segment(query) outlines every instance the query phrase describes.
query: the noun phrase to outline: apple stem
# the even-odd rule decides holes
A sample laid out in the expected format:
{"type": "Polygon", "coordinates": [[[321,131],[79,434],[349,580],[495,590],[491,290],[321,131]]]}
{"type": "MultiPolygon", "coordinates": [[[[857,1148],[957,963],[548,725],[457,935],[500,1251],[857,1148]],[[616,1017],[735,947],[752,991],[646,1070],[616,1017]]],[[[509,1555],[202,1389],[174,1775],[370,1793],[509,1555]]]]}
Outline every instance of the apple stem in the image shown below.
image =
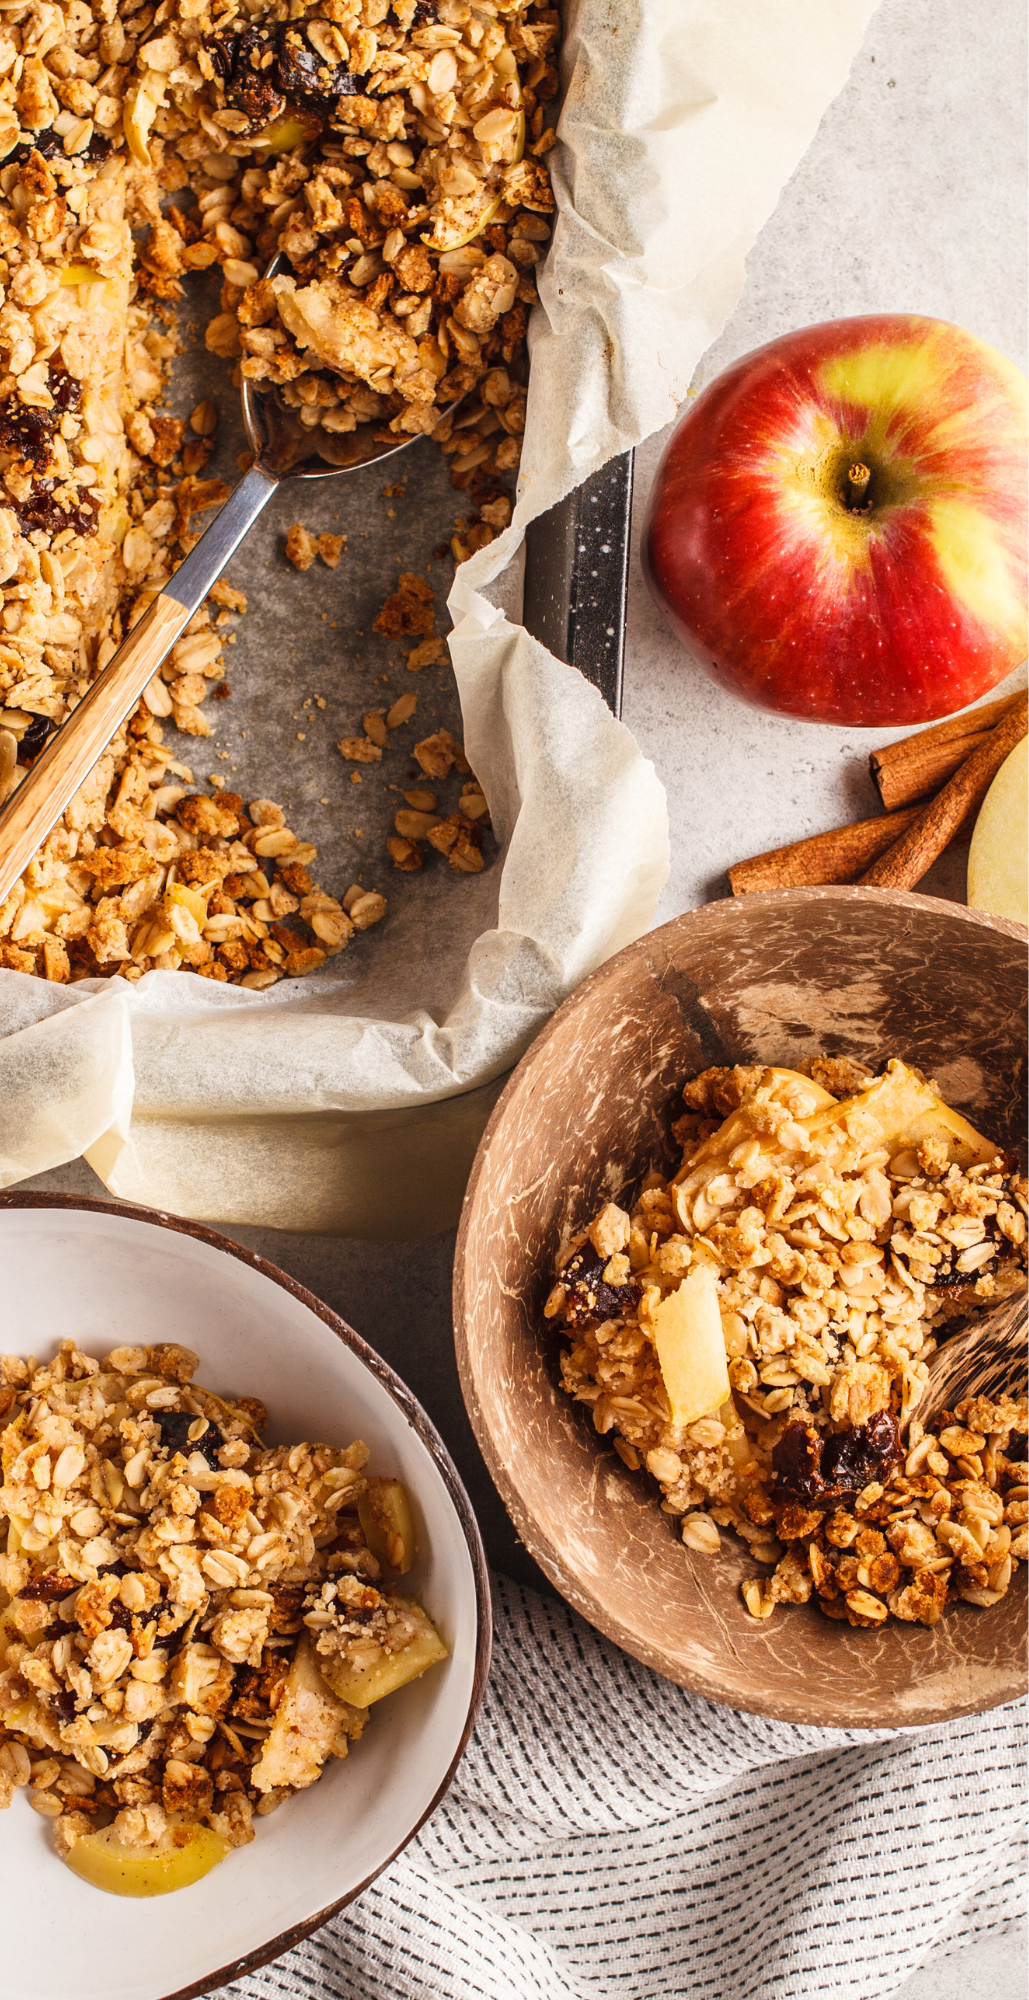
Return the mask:
{"type": "Polygon", "coordinates": [[[848,469],[845,498],[848,508],[855,511],[862,509],[866,503],[865,497],[871,477],[871,469],[862,462],[857,462],[848,469]]]}

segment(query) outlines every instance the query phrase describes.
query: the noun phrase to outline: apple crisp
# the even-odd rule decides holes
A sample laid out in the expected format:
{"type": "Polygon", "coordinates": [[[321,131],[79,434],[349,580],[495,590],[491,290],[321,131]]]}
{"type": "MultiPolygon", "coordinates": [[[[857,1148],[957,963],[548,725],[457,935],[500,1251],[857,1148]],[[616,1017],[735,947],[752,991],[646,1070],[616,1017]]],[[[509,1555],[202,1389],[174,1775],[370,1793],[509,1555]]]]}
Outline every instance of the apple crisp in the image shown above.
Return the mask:
{"type": "Polygon", "coordinates": [[[778,1603],[815,1601],[826,1615],[864,1628],[894,1617],[933,1625],[953,1598],[984,1607],[999,1601],[1027,1550],[1026,1398],[977,1396],[926,1429],[917,1416],[931,1355],[961,1320],[1025,1286],[1027,1189],[1025,1176],[944,1102],[921,1074],[894,1059],[877,1078],[846,1058],[813,1061],[808,1074],[756,1065],[706,1071],[684,1088],[685,1113],[672,1130],[684,1158],[673,1178],[648,1173],[630,1207],[610,1202],[561,1249],[544,1315],[563,1332],[562,1381],[631,1470],[646,1468],[691,1552],[716,1555],[722,1528],[732,1528],[770,1572],[743,1585],[751,1615],[766,1618],[778,1603]]]}
{"type": "Polygon", "coordinates": [[[254,1837],[253,1821],[317,1780],[330,1757],[345,1757],[367,1724],[369,1705],[447,1655],[422,1607],[385,1582],[408,1571],[415,1551],[410,1506],[398,1481],[368,1475],[366,1445],[263,1445],[266,1412],[253,1398],[220,1398],[193,1381],[198,1356],[178,1345],[122,1346],[98,1361],[63,1339],[51,1363],[0,1356],[0,1514],[7,1522],[0,1586],[0,1807],[24,1786],[36,1811],[53,1820],[57,1852],[97,1885],[137,1895],[177,1887],[254,1837]]]}
{"type": "MultiPolygon", "coordinates": [[[[525,413],[526,325],[554,204],[543,159],[555,139],[545,109],[557,95],[558,12],[523,0],[221,0],[208,8],[194,0],[45,0],[5,8],[0,44],[0,795],[2,802],[194,544],[205,514],[228,496],[223,481],[203,477],[218,419],[213,403],[199,403],[187,423],[161,409],[176,343],[170,317],[190,272],[219,267],[223,287],[205,344],[251,381],[268,385],[323,442],[371,421],[388,440],[434,431],[458,485],[484,504],[453,544],[458,555],[487,541],[510,513],[496,478],[517,465],[525,413]]],[[[203,703],[225,687],[222,646],[244,601],[223,581],[211,594],[0,912],[0,965],[58,981],[186,967],[253,986],[311,969],[347,941],[354,913],[317,888],[269,878],[260,925],[300,912],[286,939],[259,933],[224,878],[177,875],[185,821],[167,797],[193,778],[163,743],[163,722],[200,739],[212,733],[203,703]],[[178,883],[205,893],[212,922],[173,920],[178,883]]],[[[444,836],[474,872],[478,834],[464,822],[444,836]]],[[[289,554],[303,568],[315,555],[298,523],[289,554]]],[[[316,551],[332,567],[341,551],[330,534],[316,551]]]]}

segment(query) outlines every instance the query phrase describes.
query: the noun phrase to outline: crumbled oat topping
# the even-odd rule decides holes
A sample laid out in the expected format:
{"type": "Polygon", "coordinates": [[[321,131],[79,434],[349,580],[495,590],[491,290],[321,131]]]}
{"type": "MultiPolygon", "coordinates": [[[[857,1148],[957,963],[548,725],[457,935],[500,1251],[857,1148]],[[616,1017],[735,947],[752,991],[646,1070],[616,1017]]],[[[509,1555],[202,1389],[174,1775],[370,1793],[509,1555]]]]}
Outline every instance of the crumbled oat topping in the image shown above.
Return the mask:
{"type": "MultiPolygon", "coordinates": [[[[55,828],[0,911],[0,961],[33,972],[46,953],[59,950],[63,959],[46,976],[65,979],[117,973],[133,981],[150,969],[175,970],[184,965],[207,977],[261,990],[285,976],[297,977],[316,969],[348,944],[355,928],[342,903],[319,888],[309,871],[318,851],[287,828],[282,808],[268,800],[245,803],[226,789],[213,798],[164,783],[170,761],[150,745],[134,745],[122,769],[113,816],[120,840],[106,844],[104,791],[98,786],[89,809],[77,801],[68,812],[82,824],[55,828]]],[[[386,914],[386,900],[379,895],[372,923],[386,914]]]]}
{"type": "MultiPolygon", "coordinates": [[[[160,408],[176,346],[169,313],[191,271],[219,266],[224,283],[205,343],[253,380],[273,383],[307,428],[339,433],[371,420],[390,435],[434,431],[458,486],[479,503],[453,540],[458,561],[494,536],[511,514],[499,479],[517,465],[525,419],[526,325],[554,202],[543,161],[555,138],[546,113],[557,94],[558,12],[529,0],[394,0],[291,0],[207,9],[190,1],[55,0],[51,6],[5,13],[0,116],[0,800],[8,794],[196,540],[202,516],[228,497],[224,483],[203,477],[219,415],[209,400],[179,420],[160,408]],[[260,273],[278,251],[289,265],[269,281],[260,273]]],[[[188,774],[162,746],[162,721],[198,738],[211,735],[205,697],[225,694],[223,613],[245,610],[241,594],[218,584],[0,913],[0,964],[58,981],[183,964],[255,986],[316,962],[299,932],[254,964],[231,890],[220,898],[221,938],[162,909],[168,882],[141,865],[140,846],[165,868],[180,841],[163,796],[188,774]],[[100,848],[119,858],[86,867],[100,848]]],[[[406,663],[414,671],[447,657],[432,629],[431,586],[405,575],[376,629],[416,640],[406,663]]],[[[289,559],[338,565],[344,538],[294,526],[289,559]]],[[[452,847],[474,871],[476,843],[458,827],[452,847]]]]}
{"type": "Polygon", "coordinates": [[[816,1600],[826,1615],[865,1627],[894,1616],[933,1625],[950,1598],[988,1606],[1006,1592],[1015,1562],[1026,1560],[1026,1398],[964,1403],[928,1433],[916,1415],[931,1355],[957,1321],[1025,1284],[1027,1189],[1025,1177],[961,1126],[914,1127],[911,1145],[893,1128],[891,1108],[940,1104],[918,1072],[888,1064],[879,1101],[871,1072],[846,1058],[812,1063],[809,1077],[756,1065],[707,1071],[684,1087],[685,1114],[672,1129],[684,1155],[676,1175],[647,1174],[631,1207],[609,1202],[586,1229],[562,1245],[544,1314],[565,1334],[562,1381],[631,1470],[645,1466],[692,1552],[717,1553],[720,1528],[732,1528],[774,1572],[743,1587],[751,1615],[767,1618],[779,1602],[816,1600]],[[725,1402],[692,1421],[677,1421],[658,1355],[659,1306],[702,1266],[714,1274],[727,1368],[725,1402]]]}
{"type": "Polygon", "coordinates": [[[179,1345],[123,1346],[98,1361],[64,1339],[50,1364],[0,1356],[0,1516],[6,1520],[6,1551],[0,1565],[0,1807],[28,1785],[35,1808],[54,1820],[58,1852],[66,1855],[82,1835],[111,1826],[123,1847],[156,1848],[170,1824],[207,1823],[232,1847],[254,1838],[253,1820],[317,1778],[329,1756],[343,1757],[368,1722],[367,1704],[445,1654],[422,1609],[385,1585],[372,1539],[397,1571],[410,1567],[409,1514],[400,1513],[400,1533],[379,1493],[402,1494],[395,1482],[368,1479],[365,1444],[263,1446],[266,1412],[254,1399],[217,1397],[193,1381],[198,1357],[179,1345]],[[364,1705],[346,1699],[346,1690],[365,1692],[364,1705]]]}

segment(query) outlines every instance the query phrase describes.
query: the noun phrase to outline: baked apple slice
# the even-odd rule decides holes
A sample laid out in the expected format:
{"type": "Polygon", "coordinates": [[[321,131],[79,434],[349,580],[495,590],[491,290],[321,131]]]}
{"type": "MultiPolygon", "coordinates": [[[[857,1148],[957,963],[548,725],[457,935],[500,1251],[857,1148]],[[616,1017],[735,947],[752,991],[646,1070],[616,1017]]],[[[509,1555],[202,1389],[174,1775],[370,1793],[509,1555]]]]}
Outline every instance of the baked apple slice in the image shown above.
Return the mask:
{"type": "Polygon", "coordinates": [[[352,1661],[345,1653],[330,1654],[320,1659],[324,1678],[341,1701],[354,1707],[365,1709],[423,1673],[430,1667],[448,1656],[448,1649],[423,1609],[411,1600],[394,1600],[402,1610],[405,1621],[415,1627],[413,1636],[403,1648],[389,1654],[378,1644],[372,1654],[370,1641],[361,1640],[358,1658],[352,1661]]]}
{"type": "Polygon", "coordinates": [[[404,1574],[410,1569],[416,1550],[414,1523],[408,1495],[402,1483],[394,1479],[368,1478],[366,1490],[359,1501],[358,1510],[360,1524],[370,1552],[380,1561],[399,1574],[404,1574]]]}
{"type": "Polygon", "coordinates": [[[695,1264],[678,1288],[660,1301],[650,1317],[655,1346],[674,1425],[686,1425],[719,1410],[730,1398],[726,1353],[714,1272],[709,1264],[695,1264]]]}
{"type": "Polygon", "coordinates": [[[166,1894],[188,1886],[209,1872],[230,1852],[229,1844],[209,1826],[195,1823],[183,1824],[172,1819],[158,1841],[149,1847],[128,1846],[117,1835],[113,1826],[81,1836],[63,1858],[70,1869],[94,1887],[119,1895],[140,1898],[166,1894]]]}

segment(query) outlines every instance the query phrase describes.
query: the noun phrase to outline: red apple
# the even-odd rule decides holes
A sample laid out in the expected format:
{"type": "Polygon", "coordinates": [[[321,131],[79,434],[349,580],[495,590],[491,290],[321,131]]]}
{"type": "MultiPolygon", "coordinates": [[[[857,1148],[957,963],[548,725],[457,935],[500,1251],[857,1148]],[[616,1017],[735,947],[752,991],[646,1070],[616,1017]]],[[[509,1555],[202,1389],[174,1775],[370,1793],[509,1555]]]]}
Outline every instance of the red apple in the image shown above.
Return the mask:
{"type": "Polygon", "coordinates": [[[911,315],[873,315],[802,328],[746,356],[706,388],[678,423],[658,471],[645,535],[644,565],[652,593],[673,628],[716,680],[754,705],[815,721],[878,727],[930,721],[967,705],[1000,681],[1027,653],[1025,378],[1003,357],[955,325],[911,315]]]}

